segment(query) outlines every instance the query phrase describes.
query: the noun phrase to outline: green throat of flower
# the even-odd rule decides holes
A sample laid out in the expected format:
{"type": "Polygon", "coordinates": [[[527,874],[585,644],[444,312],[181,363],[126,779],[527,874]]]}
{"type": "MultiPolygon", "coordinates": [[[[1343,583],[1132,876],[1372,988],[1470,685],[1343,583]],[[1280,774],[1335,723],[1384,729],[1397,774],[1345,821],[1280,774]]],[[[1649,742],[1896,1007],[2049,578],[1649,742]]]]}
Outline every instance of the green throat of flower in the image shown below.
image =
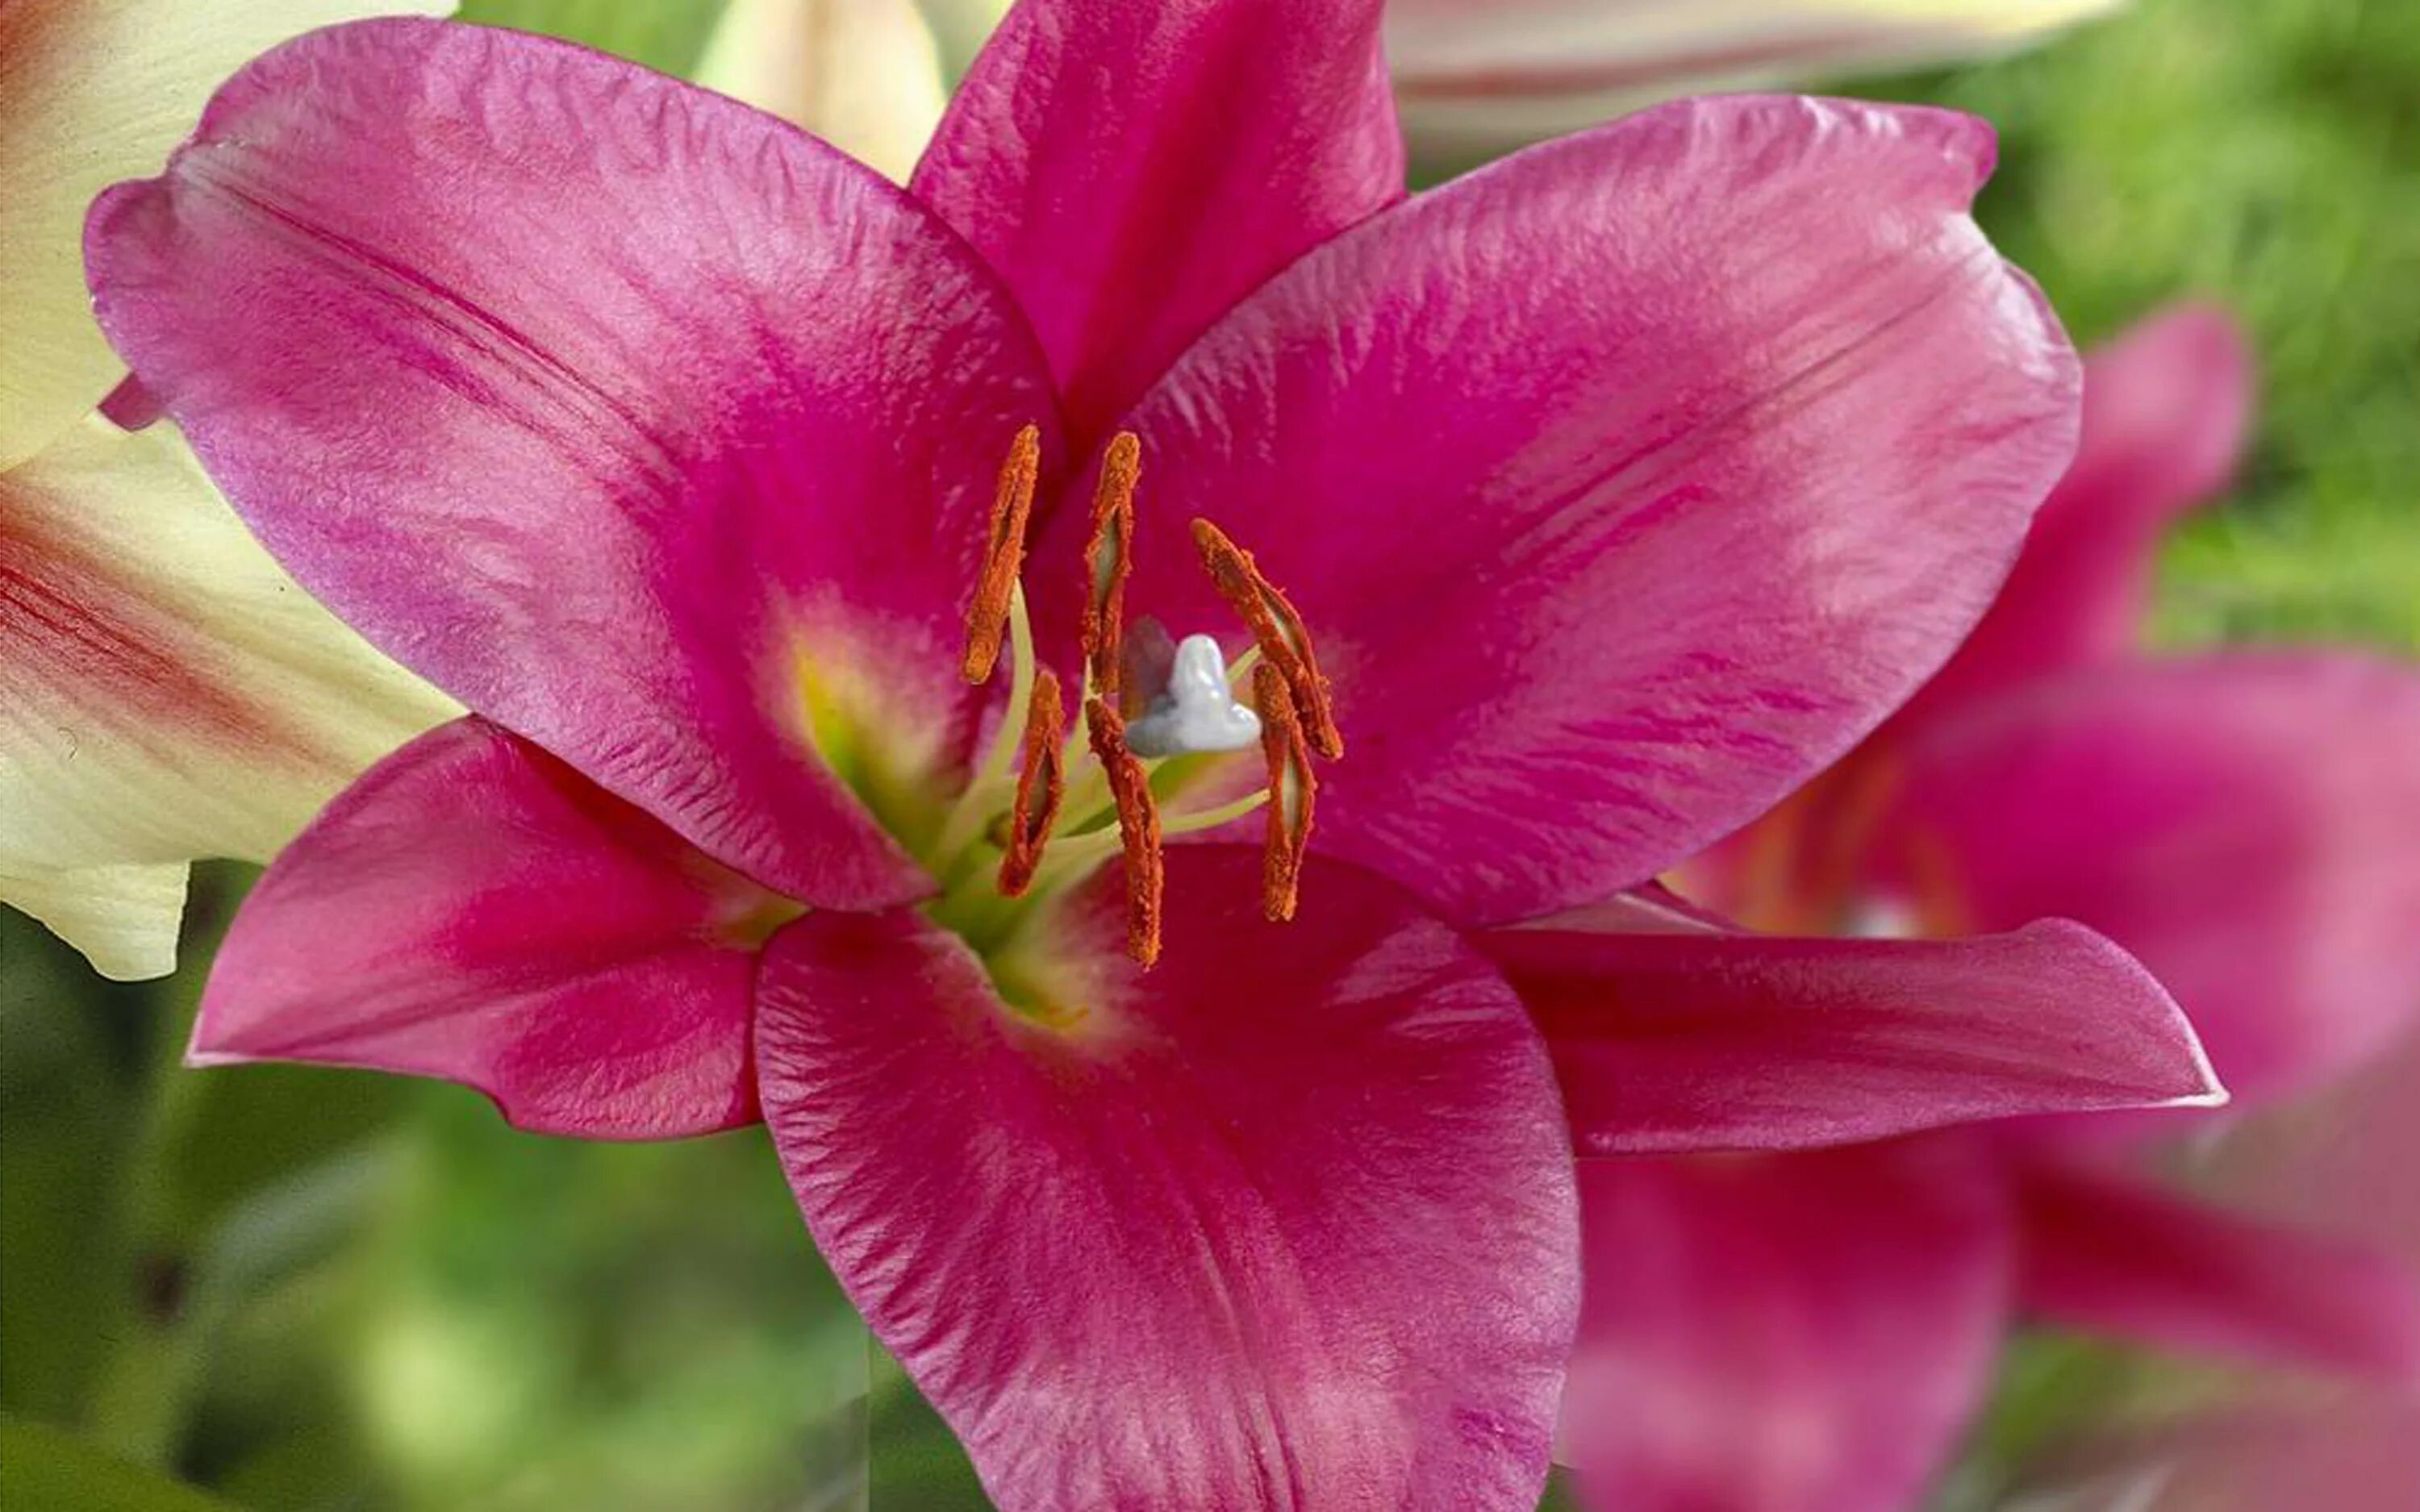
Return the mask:
{"type": "Polygon", "coordinates": [[[1026,531],[1039,473],[1039,433],[1030,425],[1018,434],[1000,475],[985,561],[969,606],[962,674],[971,686],[988,683],[1005,648],[1012,678],[1006,712],[968,781],[912,847],[941,887],[926,911],[982,955],[1011,1003],[1047,1021],[1064,1017],[1067,995],[1050,983],[1042,924],[1071,888],[1116,860],[1125,878],[1125,952],[1147,967],[1160,953],[1165,839],[1214,829],[1265,810],[1264,910],[1273,921],[1293,917],[1316,788],[1310,759],[1342,754],[1326,683],[1299,616],[1251,558],[1205,519],[1192,522],[1197,551],[1220,594],[1252,632],[1255,645],[1230,669],[1213,637],[1195,634],[1177,643],[1153,620],[1126,626],[1124,601],[1130,565],[1141,449],[1135,435],[1121,432],[1107,448],[1093,502],[1080,639],[1085,682],[1072,716],[1059,675],[1038,662],[1022,581],[1026,531]],[[1258,748],[1258,773],[1236,770],[1258,748]],[[1234,695],[1249,685],[1249,706],[1234,695]]]}

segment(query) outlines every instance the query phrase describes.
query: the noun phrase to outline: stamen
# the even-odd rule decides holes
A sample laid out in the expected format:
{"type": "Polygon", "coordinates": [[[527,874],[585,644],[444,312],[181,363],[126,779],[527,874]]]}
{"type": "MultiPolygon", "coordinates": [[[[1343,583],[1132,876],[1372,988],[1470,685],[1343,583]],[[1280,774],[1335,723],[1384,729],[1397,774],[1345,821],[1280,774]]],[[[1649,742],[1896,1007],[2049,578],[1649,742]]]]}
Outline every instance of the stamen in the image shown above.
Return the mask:
{"type": "Polygon", "coordinates": [[[1000,655],[1008,622],[1010,598],[1021,572],[1025,552],[1025,534],[1039,475],[1039,428],[1030,424],[1018,432],[1000,473],[985,560],[966,617],[967,638],[961,672],[968,683],[978,686],[988,680],[1000,655]]]}
{"type": "Polygon", "coordinates": [[[1319,754],[1332,760],[1342,754],[1342,734],[1334,720],[1328,681],[1321,674],[1307,629],[1287,597],[1260,573],[1253,558],[1206,519],[1196,518],[1191,524],[1197,549],[1218,592],[1248,625],[1266,660],[1283,674],[1305,741],[1319,754]]]}
{"type": "Polygon", "coordinates": [[[1300,872],[1311,826],[1317,782],[1310,763],[1302,723],[1285,675],[1273,662],[1264,661],[1254,668],[1253,687],[1260,717],[1270,795],[1264,842],[1264,902],[1265,915],[1272,922],[1292,919],[1296,907],[1300,872]]]}
{"type": "Polygon", "coordinates": [[[1095,493],[1084,559],[1090,580],[1089,597],[1079,625],[1080,645],[1086,656],[1090,692],[1106,699],[1113,709],[1119,706],[1125,588],[1131,570],[1135,493],[1140,475],[1140,440],[1133,432],[1120,432],[1109,444],[1095,493]]]}
{"type": "Polygon", "coordinates": [[[1092,748],[1109,782],[1115,806],[1127,885],[1128,955],[1146,967],[1156,962],[1160,949],[1164,870],[1159,819],[1144,768],[1126,747],[1123,721],[1108,703],[1096,695],[1086,700],[1085,714],[1092,748]]]}
{"type": "Polygon", "coordinates": [[[1039,672],[1029,709],[1023,746],[1023,764],[1016,782],[998,878],[999,892],[1005,897],[1020,896],[1031,886],[1066,792],[1061,756],[1065,734],[1065,718],[1059,679],[1047,669],[1039,672]]]}

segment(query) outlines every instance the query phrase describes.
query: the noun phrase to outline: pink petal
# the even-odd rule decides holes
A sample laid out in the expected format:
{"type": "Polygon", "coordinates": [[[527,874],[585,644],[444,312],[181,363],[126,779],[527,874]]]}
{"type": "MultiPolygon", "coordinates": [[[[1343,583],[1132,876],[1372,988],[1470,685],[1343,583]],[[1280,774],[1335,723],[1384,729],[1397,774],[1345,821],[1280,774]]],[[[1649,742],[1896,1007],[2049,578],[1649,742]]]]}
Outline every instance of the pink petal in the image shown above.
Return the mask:
{"type": "Polygon", "coordinates": [[[1042,365],[1004,290],[946,229],[870,171],[758,113],[593,53],[516,33],[396,20],[323,30],[265,56],[228,84],[163,178],[117,187],[98,204],[86,245],[101,322],[274,555],[371,640],[483,714],[547,748],[727,863],[816,904],[880,904],[921,894],[925,879],[814,756],[805,685],[878,687],[858,744],[925,779],[970,712],[954,665],[996,473],[1017,427],[1052,410],[1042,365]]]}
{"type": "Polygon", "coordinates": [[[2371,1372],[2420,1383],[2420,1273],[2386,1257],[2166,1196],[2133,1180],[2035,1161],[2021,1166],[2020,1203],[2024,1240],[2022,1287],[2028,1304],[2052,1320],[2135,1340],[2273,1362],[2371,1372]]]}
{"type": "Polygon", "coordinates": [[[1244,295],[1306,251],[1404,195],[1404,158],[1378,40],[1379,0],[1233,0],[1224,4],[1138,4],[1131,0],[1026,0],[1010,12],[962,84],[913,178],[913,188],[1007,277],[1050,353],[1077,432],[1089,435],[1128,405],[1183,347],[1244,295]]]}
{"type": "Polygon", "coordinates": [[[517,1127],[601,1138],[666,1137],[741,1125],[756,1118],[748,1038],[755,940],[792,909],[706,859],[666,829],[526,743],[475,717],[444,725],[388,759],[345,793],[279,857],[247,899],[215,961],[189,1056],[194,1065],[281,1058],[451,1079],[487,1093],[517,1127]]]}
{"type": "Polygon", "coordinates": [[[1119,958],[1121,889],[1095,887],[1068,927],[1085,1016],[1058,1030],[1005,1009],[975,955],[915,914],[809,914],[771,942],[760,994],[757,1044],[767,1118],[814,1239],[870,1323],[955,1430],[1004,1511],[1299,1507],[1329,1512],[1528,1512],[1537,1500],[1577,1302],[1572,1166],[1543,1049],[1502,983],[1445,928],[1417,917],[1390,888],[1333,868],[1307,879],[1301,920],[1282,928],[1259,918],[1259,856],[1230,847],[1170,856],[1167,955],[1147,977],[1119,958]]]}
{"type": "Polygon", "coordinates": [[[2211,1103],[2221,1096],[2181,1012],[2143,969],[2108,942],[2066,920],[2046,920],[2009,934],[1937,942],[1517,929],[1487,933],[1480,943],[1518,991],[1551,1046],[1578,1146],[1587,1154],[1783,1149],[1858,1142],[1960,1122],[2027,1114],[2211,1103]]]}
{"type": "Polygon", "coordinates": [[[2420,672],[2355,655],[2235,654],[2071,674],[1971,711],[1908,751],[1907,843],[1946,857],[1955,901],[1975,927],[1990,929],[2053,913],[2102,929],[2140,958],[2186,1008],[2224,1077],[2241,1093],[2273,1093],[2312,1084],[2371,1053],[2420,1013],[2420,672]]]}
{"type": "Polygon", "coordinates": [[[1677,104],[1525,153],[1390,211],[1312,254],[1267,285],[1187,353],[1128,421],[1144,438],[1143,513],[1128,600],[1182,632],[1233,625],[1195,562],[1183,522],[1205,515],[1251,550],[1304,614],[1334,682],[1347,758],[1324,771],[1316,844],[1410,887],[1457,920],[1505,921],[1591,901],[1642,881],[1761,810],[1850,745],[1939,664],[1984,605],[2072,444],[2072,356],[2030,287],[1998,260],[1964,211],[1993,153],[1982,123],[1946,113],[1802,100],[1740,99],[1677,104]]]}
{"type": "Polygon", "coordinates": [[[2185,304],[2149,319],[2086,361],[2082,440],[2075,461],[2038,517],[2014,573],[1980,626],[1918,702],[1919,710],[1944,705],[2068,666],[2103,661],[2139,646],[2143,639],[2155,548],[2162,532],[2180,514],[2211,499],[2231,478],[2243,440],[2255,384],[2245,339],[2227,314],[2214,307],[2185,304]]]}
{"type": "Polygon", "coordinates": [[[1741,1161],[1588,1161],[1580,1172],[1587,1289],[1560,1435],[1566,1455],[1579,1470],[1583,1504],[1607,1512],[1903,1512],[1941,1467],[1987,1389],[2009,1307],[2009,1239],[2003,1190],[1963,1142],[1940,1141],[1741,1161]]]}

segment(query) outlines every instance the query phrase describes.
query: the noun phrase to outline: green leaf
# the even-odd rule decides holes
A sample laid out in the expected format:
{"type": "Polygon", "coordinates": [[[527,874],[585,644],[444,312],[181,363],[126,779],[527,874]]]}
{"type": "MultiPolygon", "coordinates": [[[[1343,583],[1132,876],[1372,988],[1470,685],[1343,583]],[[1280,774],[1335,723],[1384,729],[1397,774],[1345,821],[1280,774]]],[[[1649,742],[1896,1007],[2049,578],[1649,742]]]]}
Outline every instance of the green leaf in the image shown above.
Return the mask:
{"type": "Polygon", "coordinates": [[[668,73],[684,76],[694,67],[724,7],[723,0],[465,0],[458,14],[459,20],[559,37],[620,55],[668,73]]]}
{"type": "Polygon", "coordinates": [[[7,1512],[232,1512],[231,1505],[186,1486],[120,1461],[55,1428],[36,1422],[0,1419],[0,1506],[7,1512]]]}

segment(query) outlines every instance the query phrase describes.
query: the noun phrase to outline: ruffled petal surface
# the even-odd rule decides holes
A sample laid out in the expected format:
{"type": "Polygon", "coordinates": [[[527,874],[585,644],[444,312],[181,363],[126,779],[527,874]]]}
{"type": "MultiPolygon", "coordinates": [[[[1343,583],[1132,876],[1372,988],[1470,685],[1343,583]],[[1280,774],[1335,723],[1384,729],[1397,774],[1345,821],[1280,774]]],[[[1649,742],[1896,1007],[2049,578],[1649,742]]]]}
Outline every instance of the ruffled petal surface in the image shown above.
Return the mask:
{"type": "MultiPolygon", "coordinates": [[[[166,863],[179,877],[185,860],[216,855],[265,861],[348,782],[398,745],[458,711],[440,694],[376,653],[295,585],[259,548],[167,428],[130,435],[91,418],[29,462],[0,474],[0,872],[23,872],[166,863]]],[[[156,878],[137,885],[146,898],[164,895],[156,878]]]]}
{"type": "Polygon", "coordinates": [[[118,179],[152,171],[193,125],[210,91],[244,61],[287,38],[333,23],[383,13],[450,13],[454,0],[9,0],[0,19],[0,203],[8,207],[5,233],[0,233],[0,469],[9,468],[50,444],[107,394],[122,369],[92,321],[79,249],[86,208],[96,193],[118,179]]]}
{"type": "Polygon", "coordinates": [[[2082,440],[2074,462],[2040,514],[2008,583],[1975,633],[1912,707],[1903,723],[2045,673],[2114,659],[2139,648],[2147,621],[2155,551],[2162,533],[2180,515],[2211,499],[2230,480],[2242,446],[2253,399],[2254,375],[2245,338],[2229,316],[2213,306],[2183,305],[2148,319],[2086,360],[2082,440]]]}
{"type": "Polygon", "coordinates": [[[117,188],[96,206],[87,246],[101,322],[271,552],[368,639],[472,707],[552,751],[721,859],[812,903],[866,905],[921,895],[928,883],[831,770],[879,763],[887,786],[929,785],[974,709],[954,673],[963,609],[982,551],[994,479],[1018,426],[1051,420],[1045,367],[1005,290],[946,228],[864,166],[758,112],[588,51],[520,34],[397,20],[320,31],[256,61],[227,85],[163,177],[117,188]]]}
{"type": "Polygon", "coordinates": [[[1587,1288],[1563,1417],[1561,1450],[1578,1471],[1582,1504],[1595,1512],[1904,1512],[1943,1465],[1989,1385],[2009,1305],[2010,1246],[2005,1191],[1964,1142],[1925,1141],[1784,1157],[1717,1161],[1584,1161],[1580,1175],[1587,1288]]]}
{"type": "Polygon", "coordinates": [[[2077,918],[2109,934],[2143,961],[2189,1011],[2223,1077],[2240,1094],[2273,1094],[2309,1086],[2372,1053],[2420,1013],[2420,671],[2355,654],[2238,653],[2074,673],[1975,709],[1908,749],[1902,846],[1936,875],[1973,927],[1990,929],[2051,913],[2077,918]]]}
{"type": "MultiPolygon", "coordinates": [[[[1947,113],[1792,98],[1684,102],[1526,152],[1388,212],[1295,263],[1192,347],[1125,423],[1141,434],[1144,473],[1130,603],[1183,632],[1233,625],[1195,560],[1184,522],[1207,516],[1248,549],[1302,612],[1334,685],[1346,758],[1323,771],[1316,845],[1407,886],[1459,922],[1504,922],[1590,902],[1645,880],[1753,816],[1842,751],[1936,668],[1982,609],[2071,448],[2077,378],[2071,351],[2032,289],[1998,259],[1965,210],[1993,155],[1987,127],[1947,113]]],[[[1053,560],[1072,558],[1078,531],[1063,517],[1053,560]]]]}
{"type": "Polygon", "coordinates": [[[2328,1241],[2304,1230],[2257,1221],[2163,1193],[2133,1180],[2078,1167],[2032,1161],[2018,1165],[2023,1246],[2022,1287],[2024,1302],[2044,1319],[2098,1333],[2192,1351],[2376,1374],[2420,1388],[2420,1271],[2378,1253],[2328,1241]]]}
{"type": "Polygon", "coordinates": [[[175,970],[190,867],[180,863],[130,864],[66,869],[22,869],[0,865],[0,901],[39,921],[85,956],[98,973],[114,980],[138,980],[165,976],[175,970]]]}
{"type": "Polygon", "coordinates": [[[912,186],[1008,278],[1049,351],[1077,432],[1088,435],[1128,405],[1187,344],[1249,291],[1305,252],[1404,195],[1403,151],[1379,47],[1379,0],[1024,0],[1005,19],[959,87],[912,186]]]}
{"type": "Polygon", "coordinates": [[[1504,984],[1453,935],[1373,880],[1314,866],[1298,923],[1281,930],[1259,917],[1260,857],[1231,848],[1170,856],[1167,954],[1147,976],[1123,962],[1118,887],[1094,887],[1066,928],[1093,973],[1072,1026],[1049,1029],[1003,1007],[978,958],[917,915],[809,914],[770,942],[760,994],[757,1047],[766,1115],[810,1228],[863,1315],[954,1429],[1003,1512],[1315,1508],[1323,1512],[1529,1512],[1539,1494],[1578,1299],[1572,1165],[1544,1051],[1504,984]]]}
{"type": "Polygon", "coordinates": [[[1603,1155],[1719,1149],[1776,1149],[1854,1143],[1962,1122],[2040,1113],[2211,1103],[2223,1097],[2187,1022],[2158,983],[2111,943],[2071,922],[2047,919],[2009,934],[1941,942],[1526,929],[1493,932],[1480,942],[1521,995],[1550,1044],[1579,1150],[1603,1155]]]}
{"type": "Polygon", "coordinates": [[[737,1126],[756,1118],[748,1032],[756,948],[772,925],[795,913],[539,749],[481,719],[443,725],[371,770],[281,856],[249,895],[218,954],[204,995],[189,1058],[197,1066],[278,1058],[450,1079],[487,1093],[517,1127],[601,1139],[666,1137],[737,1126]]]}
{"type": "Polygon", "coordinates": [[[2027,43],[2064,24],[2112,7],[2113,0],[1389,0],[1388,42],[1407,132],[1416,150],[1427,155],[1496,149],[1586,127],[1658,99],[1845,76],[1988,55],[2027,43]]]}

